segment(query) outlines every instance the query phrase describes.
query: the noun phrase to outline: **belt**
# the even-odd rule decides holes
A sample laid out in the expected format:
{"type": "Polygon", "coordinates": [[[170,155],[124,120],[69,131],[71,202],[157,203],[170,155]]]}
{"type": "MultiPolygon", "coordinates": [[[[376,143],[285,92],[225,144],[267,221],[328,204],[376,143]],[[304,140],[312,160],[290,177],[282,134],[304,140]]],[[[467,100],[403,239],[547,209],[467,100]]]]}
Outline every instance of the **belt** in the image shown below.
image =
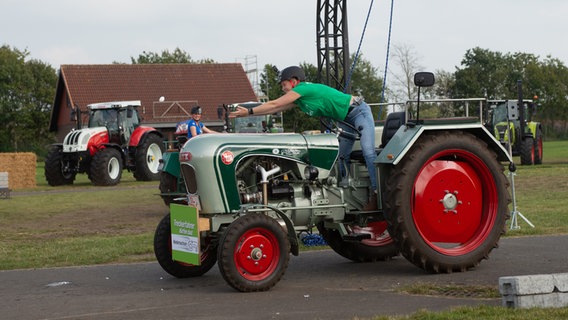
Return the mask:
{"type": "Polygon", "coordinates": [[[365,100],[362,97],[358,96],[354,96],[353,99],[353,103],[349,106],[347,114],[349,114],[351,112],[365,100]]]}

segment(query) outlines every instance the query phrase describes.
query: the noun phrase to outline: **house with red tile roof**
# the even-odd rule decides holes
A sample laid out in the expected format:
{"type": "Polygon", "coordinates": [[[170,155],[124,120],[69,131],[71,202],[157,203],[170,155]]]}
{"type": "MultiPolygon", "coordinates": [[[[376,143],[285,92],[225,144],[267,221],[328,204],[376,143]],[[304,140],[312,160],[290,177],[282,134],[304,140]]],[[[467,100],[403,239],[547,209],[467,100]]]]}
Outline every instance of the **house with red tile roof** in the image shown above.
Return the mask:
{"type": "Polygon", "coordinates": [[[220,105],[239,102],[257,101],[257,98],[245,71],[240,63],[217,63],[213,64],[141,64],[77,65],[61,65],[59,75],[54,103],[51,115],[49,129],[56,132],[59,142],[73,128],[77,128],[77,121],[81,121],[82,125],[87,125],[87,105],[100,102],[140,100],[142,106],[138,109],[143,124],[158,129],[171,138],[178,122],[190,119],[190,109],[197,105],[201,106],[203,111],[202,121],[211,129],[222,128],[223,122],[218,117],[217,109],[220,105]],[[80,108],[81,117],[76,117],[75,108],[80,108]]]}

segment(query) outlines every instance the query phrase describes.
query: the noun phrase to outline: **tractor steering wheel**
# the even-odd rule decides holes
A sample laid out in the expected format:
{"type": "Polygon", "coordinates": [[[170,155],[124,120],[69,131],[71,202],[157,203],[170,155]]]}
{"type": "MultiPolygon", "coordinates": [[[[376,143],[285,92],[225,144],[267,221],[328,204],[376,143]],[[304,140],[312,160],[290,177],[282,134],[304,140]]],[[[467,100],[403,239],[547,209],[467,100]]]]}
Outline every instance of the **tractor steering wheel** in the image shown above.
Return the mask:
{"type": "Polygon", "coordinates": [[[340,137],[352,140],[359,140],[361,136],[360,131],[351,124],[344,121],[336,120],[324,117],[320,117],[320,121],[323,126],[331,132],[335,134],[340,137]],[[339,124],[345,125],[354,132],[347,131],[340,127],[339,124]]]}

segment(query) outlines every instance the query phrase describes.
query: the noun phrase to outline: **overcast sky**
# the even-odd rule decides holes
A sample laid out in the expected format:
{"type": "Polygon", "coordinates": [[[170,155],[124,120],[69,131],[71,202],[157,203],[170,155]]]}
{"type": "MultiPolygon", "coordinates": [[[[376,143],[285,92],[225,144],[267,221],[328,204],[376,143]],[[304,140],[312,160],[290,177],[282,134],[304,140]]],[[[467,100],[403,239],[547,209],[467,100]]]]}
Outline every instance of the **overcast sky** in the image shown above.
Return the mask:
{"type": "MultiPolygon", "coordinates": [[[[48,63],[57,70],[61,64],[107,64],[115,61],[128,63],[144,51],[159,53],[167,49],[171,51],[178,47],[187,52],[195,60],[210,58],[218,62],[244,62],[246,57],[255,56],[259,70],[267,63],[275,64],[279,69],[302,62],[317,64],[316,31],[316,1],[302,0],[275,1],[271,0],[111,0],[1,0],[0,41],[10,47],[30,51],[30,57],[48,63]]],[[[395,0],[391,44],[410,46],[416,53],[419,63],[425,71],[443,70],[453,72],[460,63],[467,49],[478,47],[504,53],[522,52],[534,54],[544,58],[549,55],[568,65],[568,0],[479,0],[475,1],[455,0],[395,0]]],[[[376,0],[373,5],[361,50],[366,58],[383,73],[385,63],[391,0],[376,0]]],[[[347,5],[348,11],[350,53],[357,50],[371,0],[349,0],[347,5]]]]}

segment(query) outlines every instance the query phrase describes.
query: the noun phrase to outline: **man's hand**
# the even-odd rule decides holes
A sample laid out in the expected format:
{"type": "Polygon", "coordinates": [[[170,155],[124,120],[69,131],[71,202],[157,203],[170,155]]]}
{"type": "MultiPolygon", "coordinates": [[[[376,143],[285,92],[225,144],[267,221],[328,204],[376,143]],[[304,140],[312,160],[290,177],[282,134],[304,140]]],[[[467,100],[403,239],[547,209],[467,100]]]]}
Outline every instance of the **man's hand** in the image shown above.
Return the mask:
{"type": "Polygon", "coordinates": [[[249,112],[247,108],[241,106],[237,106],[237,109],[234,111],[229,113],[229,118],[244,117],[248,116],[249,114],[249,112]]]}

